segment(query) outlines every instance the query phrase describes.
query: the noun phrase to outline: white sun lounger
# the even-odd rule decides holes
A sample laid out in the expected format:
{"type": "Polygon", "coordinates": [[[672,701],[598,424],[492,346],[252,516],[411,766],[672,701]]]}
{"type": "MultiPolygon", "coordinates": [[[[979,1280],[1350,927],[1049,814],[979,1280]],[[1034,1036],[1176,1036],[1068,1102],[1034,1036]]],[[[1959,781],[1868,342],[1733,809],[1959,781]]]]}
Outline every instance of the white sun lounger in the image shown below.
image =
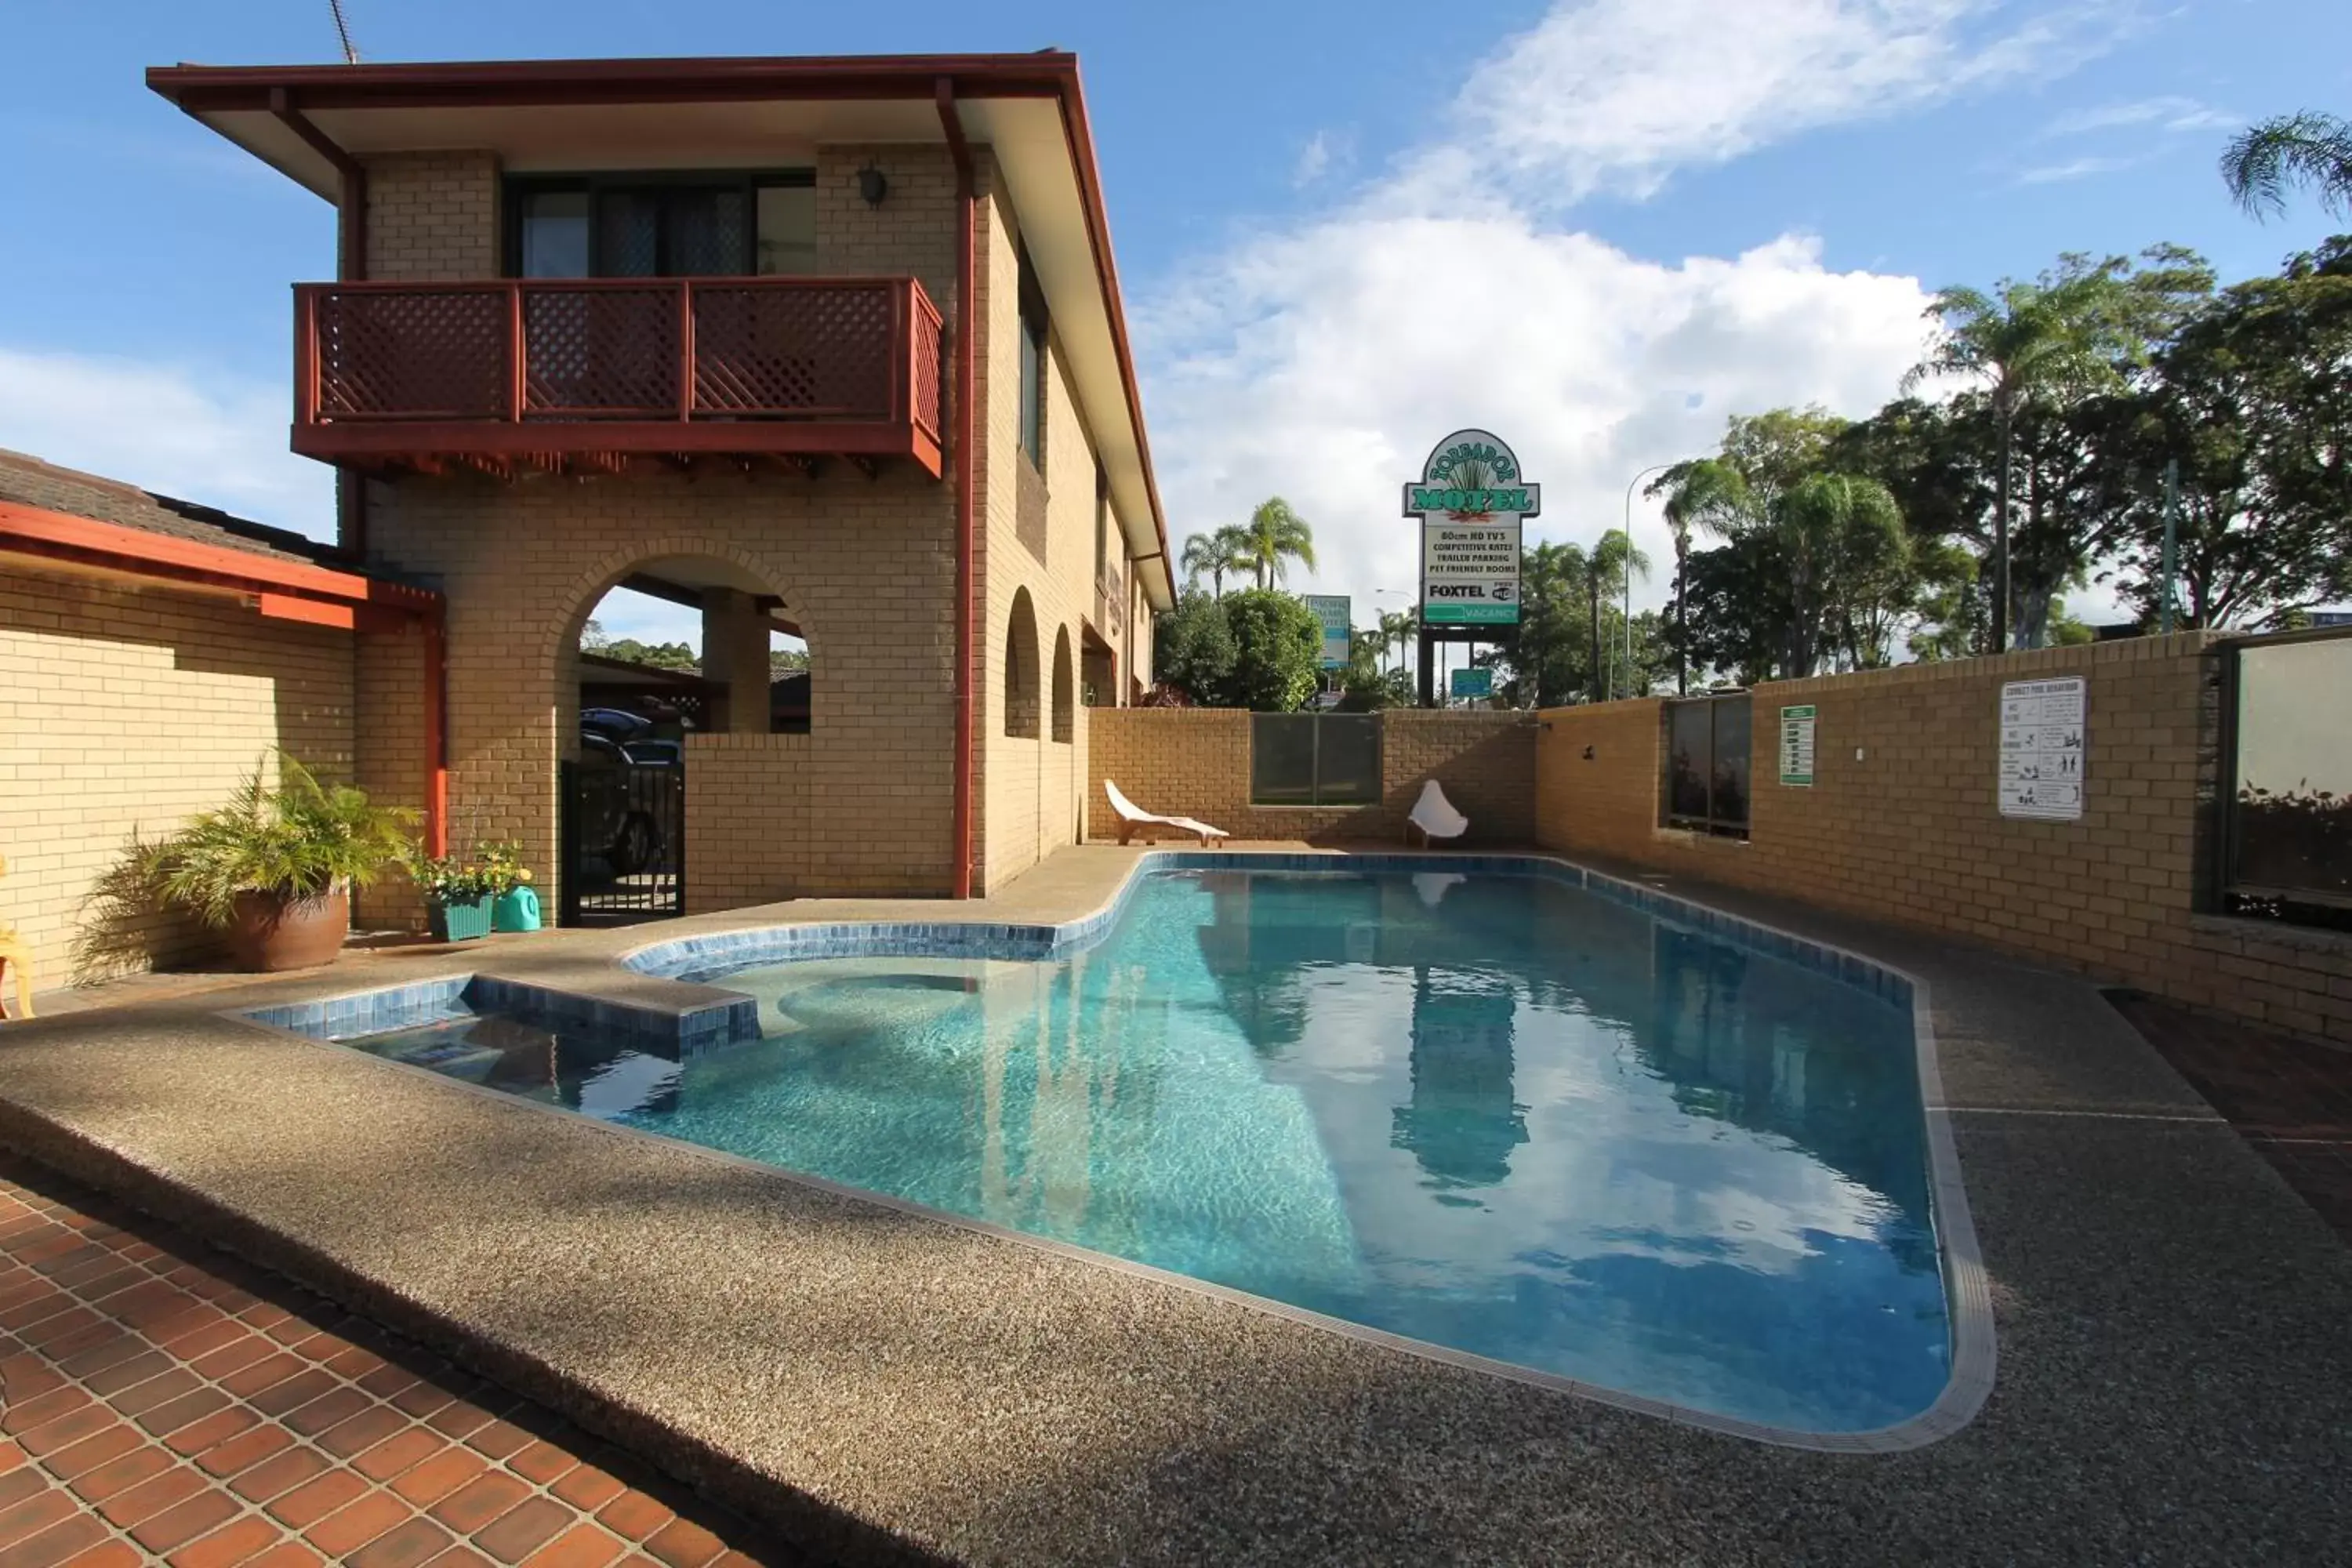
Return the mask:
{"type": "Polygon", "coordinates": [[[1120,819],[1118,842],[1125,846],[1138,830],[1167,828],[1193,836],[1210,845],[1231,837],[1226,831],[1189,817],[1162,816],[1144,811],[1124,796],[1112,781],[1105,780],[1105,788],[1110,805],[1120,819]]]}
{"type": "Polygon", "coordinates": [[[1468,819],[1458,811],[1446,797],[1438,781],[1433,779],[1426,782],[1420,796],[1408,819],[1407,839],[1409,843],[1411,827],[1419,827],[1423,833],[1425,846],[1435,839],[1454,839],[1465,834],[1469,825],[1468,819]]]}

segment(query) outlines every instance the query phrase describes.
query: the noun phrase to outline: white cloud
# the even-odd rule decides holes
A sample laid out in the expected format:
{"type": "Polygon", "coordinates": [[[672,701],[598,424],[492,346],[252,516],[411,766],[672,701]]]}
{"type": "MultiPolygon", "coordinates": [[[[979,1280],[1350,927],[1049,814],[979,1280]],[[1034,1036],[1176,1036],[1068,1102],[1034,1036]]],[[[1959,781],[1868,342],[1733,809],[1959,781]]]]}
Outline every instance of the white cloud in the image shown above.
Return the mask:
{"type": "Polygon", "coordinates": [[[335,519],[332,474],[327,467],[292,455],[287,448],[288,389],[283,384],[260,384],[174,365],[56,353],[31,353],[0,347],[0,447],[325,539],[333,537],[335,519]]]}
{"type": "Polygon", "coordinates": [[[1331,168],[1335,155],[1334,140],[1329,132],[1318,129],[1301,150],[1293,170],[1293,186],[1303,188],[1319,182],[1331,168]]]}
{"type": "Polygon", "coordinates": [[[2103,156],[2085,156],[2051,164],[2030,167],[2020,172],[2014,178],[2015,184],[2029,185],[2064,183],[2116,172],[2135,166],[2141,159],[2103,156]]]}
{"type": "Polygon", "coordinates": [[[2168,133],[2233,128],[2242,122],[2239,116],[2207,106],[2194,99],[2179,96],[2160,96],[2142,100],[2111,103],[2070,112],[2053,120],[2039,133],[2044,138],[2083,135],[2109,131],[2154,127],[2168,133]]]}
{"type": "MultiPolygon", "coordinates": [[[[1625,485],[1641,467],[1712,448],[1729,413],[1812,402],[1859,414],[1882,403],[1924,346],[1927,292],[1916,279],[1826,270],[1814,241],[1788,237],[1731,259],[1697,258],[1669,265],[1638,259],[1583,234],[1546,233],[1523,219],[1382,221],[1360,217],[1325,223],[1235,256],[1212,280],[1225,295],[1233,331],[1169,360],[1152,383],[1171,530],[1177,536],[1244,516],[1257,499],[1281,492],[1318,526],[1320,588],[1353,594],[1363,619],[1378,589],[1402,590],[1381,607],[1403,607],[1418,578],[1412,527],[1398,515],[1399,492],[1436,439],[1460,425],[1486,425],[1514,443],[1526,472],[1545,485],[1546,510],[1536,534],[1586,542],[1622,521],[1625,485]]],[[[1671,548],[1648,503],[1636,499],[1636,539],[1661,564],[1656,580],[1636,600],[1661,601],[1671,548]]]]}
{"type": "MultiPolygon", "coordinates": [[[[1816,402],[1857,416],[1885,402],[1926,345],[1927,292],[1917,279],[1827,269],[1816,238],[1790,235],[1732,258],[1641,258],[1559,221],[1561,205],[1593,192],[1649,195],[1681,168],[1718,163],[1800,132],[1918,107],[1960,91],[2069,68],[2126,13],[2115,6],[2074,7],[2003,32],[1979,0],[1598,0],[1565,5],[1472,70],[1443,132],[1335,210],[1264,233],[1195,266],[1139,310],[1161,478],[1174,538],[1242,519],[1265,495],[1282,493],[1316,525],[1322,566],[1312,585],[1355,596],[1358,619],[1408,603],[1418,576],[1412,529],[1399,514],[1399,490],[1441,436],[1480,424],[1510,439],[1547,501],[1535,535],[1588,542],[1622,521],[1627,483],[1645,466],[1712,449],[1729,414],[1816,402]]],[[[1635,498],[1634,536],[1657,564],[1636,605],[1664,602],[1672,546],[1653,506],[1635,498]]]]}
{"type": "Polygon", "coordinates": [[[1656,193],[1676,168],[1716,165],[1804,132],[1898,113],[1969,91],[2061,72],[2108,44],[2135,15],[2130,0],[2080,0],[2010,26],[1996,0],[1562,0],[1530,31],[1512,39],[1472,71],[1454,103],[1452,134],[1412,160],[1407,183],[1432,203],[1459,203],[1499,169],[1523,198],[1554,205],[1604,192],[1643,198],[1656,193]]]}

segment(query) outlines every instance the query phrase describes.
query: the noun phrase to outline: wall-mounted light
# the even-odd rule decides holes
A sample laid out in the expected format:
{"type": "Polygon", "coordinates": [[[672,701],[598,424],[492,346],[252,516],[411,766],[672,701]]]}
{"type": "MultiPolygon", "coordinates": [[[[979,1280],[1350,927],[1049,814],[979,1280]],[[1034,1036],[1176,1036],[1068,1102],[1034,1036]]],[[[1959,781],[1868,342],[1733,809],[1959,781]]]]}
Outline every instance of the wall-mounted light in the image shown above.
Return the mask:
{"type": "Polygon", "coordinates": [[[859,171],[857,178],[861,195],[870,207],[879,207],[888,192],[888,183],[886,174],[877,167],[870,163],[859,171]]]}

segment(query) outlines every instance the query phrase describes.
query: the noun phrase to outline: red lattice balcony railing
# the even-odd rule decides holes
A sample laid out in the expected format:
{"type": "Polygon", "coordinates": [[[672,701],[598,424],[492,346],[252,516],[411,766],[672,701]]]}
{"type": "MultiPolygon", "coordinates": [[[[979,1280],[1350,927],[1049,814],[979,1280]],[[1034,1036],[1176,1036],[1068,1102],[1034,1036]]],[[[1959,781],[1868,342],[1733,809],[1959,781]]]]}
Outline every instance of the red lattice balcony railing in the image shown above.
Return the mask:
{"type": "Polygon", "coordinates": [[[935,476],[941,472],[942,321],[916,279],[767,278],[298,284],[295,451],[354,466],[428,467],[447,458],[508,470],[520,459],[560,466],[569,457],[593,457],[605,466],[629,457],[911,457],[935,476]]]}

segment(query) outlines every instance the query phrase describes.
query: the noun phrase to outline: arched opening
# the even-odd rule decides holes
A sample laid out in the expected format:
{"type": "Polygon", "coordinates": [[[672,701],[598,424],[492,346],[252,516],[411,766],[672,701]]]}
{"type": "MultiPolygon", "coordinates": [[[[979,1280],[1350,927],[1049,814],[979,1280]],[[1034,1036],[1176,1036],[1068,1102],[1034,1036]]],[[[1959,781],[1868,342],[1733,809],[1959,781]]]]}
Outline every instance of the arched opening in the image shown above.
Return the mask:
{"type": "MultiPolygon", "coordinates": [[[[583,609],[567,654],[572,679],[557,688],[571,705],[559,712],[562,917],[577,924],[611,924],[684,913],[688,740],[693,736],[806,734],[812,724],[810,654],[803,628],[777,585],[738,561],[712,554],[650,557],[612,578],[583,609]]],[[[753,768],[776,760],[730,752],[720,760],[736,768],[753,768]]]]}
{"type": "Polygon", "coordinates": [[[1066,744],[1074,742],[1075,680],[1069,636],[1066,627],[1057,629],[1053,676],[1052,700],[1052,740],[1066,744]]]}
{"type": "Polygon", "coordinates": [[[1013,737],[1038,739],[1041,730],[1038,632],[1030,595],[1024,587],[1015,592],[1007,629],[1004,662],[1004,734],[1013,737]]]}

